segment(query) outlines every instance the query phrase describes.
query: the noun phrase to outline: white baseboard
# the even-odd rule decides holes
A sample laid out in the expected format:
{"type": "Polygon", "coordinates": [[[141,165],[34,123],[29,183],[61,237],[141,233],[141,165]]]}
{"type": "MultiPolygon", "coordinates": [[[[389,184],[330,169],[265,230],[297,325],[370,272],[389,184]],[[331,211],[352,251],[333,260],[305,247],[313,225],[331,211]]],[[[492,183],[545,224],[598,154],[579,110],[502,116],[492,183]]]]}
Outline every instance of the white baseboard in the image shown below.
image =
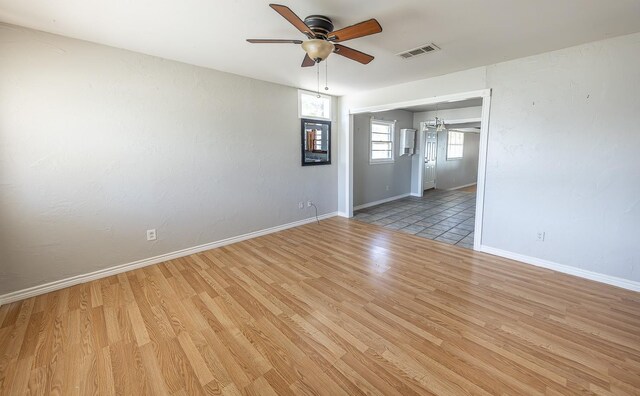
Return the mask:
{"type": "MultiPolygon", "coordinates": [[[[79,284],[114,275],[128,271],[190,255],[249,239],[269,234],[291,228],[317,221],[315,217],[309,218],[273,227],[248,233],[193,247],[187,248],[153,257],[115,266],[84,274],[74,276],[2,295],[0,295],[0,305],[6,304],[32,297],[79,284]]],[[[337,216],[337,212],[330,213],[318,216],[319,221],[325,219],[337,216]]]]}
{"type": "Polygon", "coordinates": [[[357,206],[353,208],[354,211],[359,210],[370,207],[389,202],[407,197],[411,195],[410,193],[405,193],[407,194],[403,194],[392,197],[369,203],[357,206]]]}
{"type": "Polygon", "coordinates": [[[583,278],[615,286],[633,291],[640,292],[640,282],[633,281],[604,274],[594,272],[570,266],[549,261],[516,253],[511,252],[491,247],[484,245],[480,245],[480,251],[482,252],[522,262],[528,264],[583,278]]]}
{"type": "Polygon", "coordinates": [[[418,193],[410,193],[410,196],[417,197],[421,197],[423,196],[418,193]]]}
{"type": "Polygon", "coordinates": [[[477,182],[473,182],[475,183],[465,184],[467,185],[458,186],[453,188],[445,189],[445,191],[452,191],[469,187],[473,186],[477,184],[477,182]]]}

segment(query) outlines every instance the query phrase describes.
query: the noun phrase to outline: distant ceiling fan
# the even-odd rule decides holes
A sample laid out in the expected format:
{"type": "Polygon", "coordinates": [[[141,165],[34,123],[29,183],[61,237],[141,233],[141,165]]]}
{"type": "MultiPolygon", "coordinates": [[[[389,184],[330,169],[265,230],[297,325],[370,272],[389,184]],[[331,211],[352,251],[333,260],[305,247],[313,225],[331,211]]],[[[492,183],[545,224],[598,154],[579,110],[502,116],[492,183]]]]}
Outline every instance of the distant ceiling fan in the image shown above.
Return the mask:
{"type": "Polygon", "coordinates": [[[288,43],[301,45],[306,53],[301,67],[309,67],[326,59],[332,52],[364,64],[370,63],[375,57],[337,43],[378,33],[383,30],[376,19],[371,19],[333,32],[334,27],[330,18],[320,15],[311,15],[302,20],[290,9],[284,5],[270,4],[271,7],[293,25],[309,39],[305,40],[267,39],[246,39],[251,43],[288,43]]]}

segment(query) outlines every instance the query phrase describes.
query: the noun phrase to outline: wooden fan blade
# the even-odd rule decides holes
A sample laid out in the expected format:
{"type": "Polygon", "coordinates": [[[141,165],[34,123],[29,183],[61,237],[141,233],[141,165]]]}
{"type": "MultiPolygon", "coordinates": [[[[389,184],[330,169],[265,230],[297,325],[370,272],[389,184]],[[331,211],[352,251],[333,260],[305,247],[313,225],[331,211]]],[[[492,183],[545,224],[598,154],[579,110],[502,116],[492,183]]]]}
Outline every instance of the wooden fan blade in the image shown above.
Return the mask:
{"type": "Polygon", "coordinates": [[[340,42],[361,37],[378,33],[382,32],[382,28],[376,19],[371,19],[336,31],[329,34],[328,40],[335,42],[340,42]]]}
{"type": "Polygon", "coordinates": [[[335,44],[334,53],[338,54],[361,63],[366,64],[370,63],[374,58],[373,56],[367,54],[340,44],[335,44]]]}
{"type": "Polygon", "coordinates": [[[277,12],[298,29],[302,33],[311,38],[315,37],[315,35],[309,27],[289,8],[283,5],[275,4],[270,4],[270,7],[277,12]]]}
{"type": "Polygon", "coordinates": [[[307,67],[314,66],[316,62],[309,57],[308,54],[306,54],[301,65],[301,67],[307,67]]]}
{"type": "Polygon", "coordinates": [[[247,39],[246,41],[250,43],[285,43],[298,44],[302,44],[303,40],[296,40],[276,39],[247,39]]]}

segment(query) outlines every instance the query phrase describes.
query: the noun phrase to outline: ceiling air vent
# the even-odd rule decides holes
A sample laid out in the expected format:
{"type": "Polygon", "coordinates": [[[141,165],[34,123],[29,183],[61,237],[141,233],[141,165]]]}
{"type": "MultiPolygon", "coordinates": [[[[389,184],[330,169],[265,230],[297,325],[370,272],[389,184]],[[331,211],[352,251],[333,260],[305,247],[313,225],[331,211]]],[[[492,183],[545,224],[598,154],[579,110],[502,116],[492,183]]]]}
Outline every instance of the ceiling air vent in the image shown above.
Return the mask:
{"type": "Polygon", "coordinates": [[[413,57],[436,51],[440,49],[439,47],[432,43],[426,45],[397,54],[399,56],[405,59],[413,58],[413,57]]]}

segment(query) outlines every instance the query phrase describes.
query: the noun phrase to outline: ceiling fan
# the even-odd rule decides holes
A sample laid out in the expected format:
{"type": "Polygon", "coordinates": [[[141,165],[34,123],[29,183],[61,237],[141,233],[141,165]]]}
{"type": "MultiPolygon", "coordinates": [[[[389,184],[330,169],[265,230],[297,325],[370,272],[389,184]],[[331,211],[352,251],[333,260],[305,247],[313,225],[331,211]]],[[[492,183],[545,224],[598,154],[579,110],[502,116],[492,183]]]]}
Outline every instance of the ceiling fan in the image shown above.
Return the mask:
{"type": "Polygon", "coordinates": [[[251,43],[285,43],[301,45],[306,53],[301,67],[310,67],[326,59],[332,52],[364,64],[369,64],[375,57],[337,43],[378,33],[383,30],[376,19],[371,19],[333,32],[334,27],[330,18],[320,15],[311,15],[302,20],[290,9],[284,5],[270,4],[270,6],[306,36],[308,40],[264,39],[246,39],[251,43]]]}

